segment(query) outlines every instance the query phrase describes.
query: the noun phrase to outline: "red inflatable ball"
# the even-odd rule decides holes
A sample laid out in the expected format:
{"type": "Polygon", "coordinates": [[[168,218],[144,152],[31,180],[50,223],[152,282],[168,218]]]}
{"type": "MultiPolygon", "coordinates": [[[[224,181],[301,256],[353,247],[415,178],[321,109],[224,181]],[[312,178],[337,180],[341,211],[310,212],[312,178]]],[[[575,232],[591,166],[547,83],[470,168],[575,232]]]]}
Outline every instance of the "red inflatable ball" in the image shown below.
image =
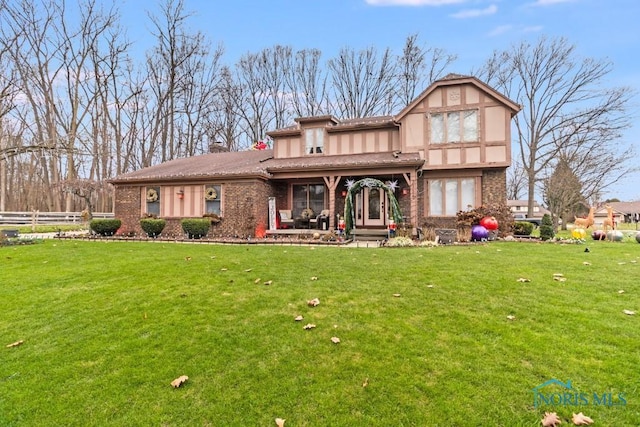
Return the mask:
{"type": "Polygon", "coordinates": [[[602,230],[594,230],[591,235],[592,239],[595,240],[606,240],[606,233],[602,230]]]}
{"type": "Polygon", "coordinates": [[[497,230],[499,226],[498,222],[495,217],[492,216],[488,216],[481,219],[480,224],[482,226],[488,230],[497,230]]]}
{"type": "Polygon", "coordinates": [[[489,232],[484,226],[480,225],[475,225],[473,226],[472,227],[471,234],[472,240],[477,241],[482,241],[487,240],[489,236],[489,232]]]}

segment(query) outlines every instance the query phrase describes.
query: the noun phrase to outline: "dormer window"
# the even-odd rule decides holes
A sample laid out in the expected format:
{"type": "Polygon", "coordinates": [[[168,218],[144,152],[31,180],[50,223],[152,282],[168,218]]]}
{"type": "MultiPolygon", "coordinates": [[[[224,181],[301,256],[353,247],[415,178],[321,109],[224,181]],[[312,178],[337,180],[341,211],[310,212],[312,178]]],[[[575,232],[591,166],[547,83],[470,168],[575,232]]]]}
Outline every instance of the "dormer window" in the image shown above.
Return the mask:
{"type": "Polygon", "coordinates": [[[469,142],[477,142],[479,139],[477,110],[469,110],[465,111],[458,111],[443,113],[430,113],[431,140],[431,144],[469,142]]]}
{"type": "Polygon", "coordinates": [[[309,155],[314,154],[322,154],[324,149],[324,128],[312,128],[304,130],[305,144],[305,153],[309,155]]]}

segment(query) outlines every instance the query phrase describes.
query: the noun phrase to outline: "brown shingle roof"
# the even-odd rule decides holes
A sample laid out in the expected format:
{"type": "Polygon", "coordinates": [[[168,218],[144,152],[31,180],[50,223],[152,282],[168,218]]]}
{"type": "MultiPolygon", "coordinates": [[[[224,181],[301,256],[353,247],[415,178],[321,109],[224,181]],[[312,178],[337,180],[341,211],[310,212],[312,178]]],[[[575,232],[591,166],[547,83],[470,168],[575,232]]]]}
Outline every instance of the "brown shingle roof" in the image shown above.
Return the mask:
{"type": "Polygon", "coordinates": [[[273,156],[273,150],[253,150],[251,151],[212,153],[185,158],[180,158],[119,176],[111,180],[112,183],[144,182],[149,181],[165,181],[188,180],[225,177],[256,177],[267,178],[271,175],[267,171],[265,161],[273,156]]]}
{"type": "Polygon", "coordinates": [[[351,155],[309,156],[294,158],[272,159],[273,150],[257,150],[251,151],[212,153],[186,158],[177,159],[116,177],[109,182],[117,184],[148,182],[198,180],[221,178],[233,178],[252,177],[269,178],[274,173],[289,171],[322,170],[334,170],[360,168],[413,167],[420,167],[424,161],[417,153],[402,153],[396,152],[370,153],[351,155]]]}
{"type": "Polygon", "coordinates": [[[417,167],[422,165],[424,161],[418,153],[399,153],[384,152],[380,153],[373,153],[325,156],[308,156],[296,158],[270,159],[267,163],[267,167],[270,172],[275,173],[281,171],[303,170],[314,169],[331,170],[353,168],[371,168],[409,166],[417,167]]]}

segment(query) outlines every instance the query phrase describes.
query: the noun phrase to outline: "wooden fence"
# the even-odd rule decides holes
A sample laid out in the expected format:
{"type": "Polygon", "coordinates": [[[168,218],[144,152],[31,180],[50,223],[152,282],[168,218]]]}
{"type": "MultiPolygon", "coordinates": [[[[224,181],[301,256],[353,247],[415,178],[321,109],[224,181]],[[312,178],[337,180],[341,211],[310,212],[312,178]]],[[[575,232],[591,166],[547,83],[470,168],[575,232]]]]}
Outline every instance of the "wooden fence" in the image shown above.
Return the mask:
{"type": "MultiPolygon", "coordinates": [[[[0,225],[54,225],[77,224],[83,223],[82,212],[48,212],[33,211],[29,212],[0,212],[0,225]]],[[[114,218],[114,213],[94,213],[92,214],[94,219],[105,218],[114,218]]]]}

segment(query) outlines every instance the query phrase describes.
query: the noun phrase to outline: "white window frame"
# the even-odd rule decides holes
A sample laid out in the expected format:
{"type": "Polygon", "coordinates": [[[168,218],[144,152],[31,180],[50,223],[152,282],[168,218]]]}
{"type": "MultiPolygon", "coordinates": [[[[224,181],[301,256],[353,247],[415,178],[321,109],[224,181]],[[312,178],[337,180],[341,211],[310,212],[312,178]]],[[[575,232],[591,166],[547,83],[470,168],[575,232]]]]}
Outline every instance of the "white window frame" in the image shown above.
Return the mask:
{"type": "Polygon", "coordinates": [[[309,129],[305,129],[304,135],[305,137],[305,155],[314,155],[323,154],[325,150],[324,147],[324,139],[325,135],[324,128],[311,128],[309,129]]]}
{"type": "Polygon", "coordinates": [[[477,204],[476,196],[478,187],[481,183],[479,177],[470,176],[468,177],[436,178],[427,180],[427,186],[429,193],[428,210],[429,216],[442,217],[455,217],[459,211],[466,211],[475,207],[477,204]],[[470,190],[467,188],[466,194],[464,188],[471,184],[472,186],[470,190]],[[455,192],[455,197],[450,193],[455,192]]]}
{"type": "Polygon", "coordinates": [[[479,114],[477,109],[470,109],[466,110],[461,110],[429,113],[430,133],[430,141],[432,144],[455,143],[470,143],[479,141],[479,114]]]}

